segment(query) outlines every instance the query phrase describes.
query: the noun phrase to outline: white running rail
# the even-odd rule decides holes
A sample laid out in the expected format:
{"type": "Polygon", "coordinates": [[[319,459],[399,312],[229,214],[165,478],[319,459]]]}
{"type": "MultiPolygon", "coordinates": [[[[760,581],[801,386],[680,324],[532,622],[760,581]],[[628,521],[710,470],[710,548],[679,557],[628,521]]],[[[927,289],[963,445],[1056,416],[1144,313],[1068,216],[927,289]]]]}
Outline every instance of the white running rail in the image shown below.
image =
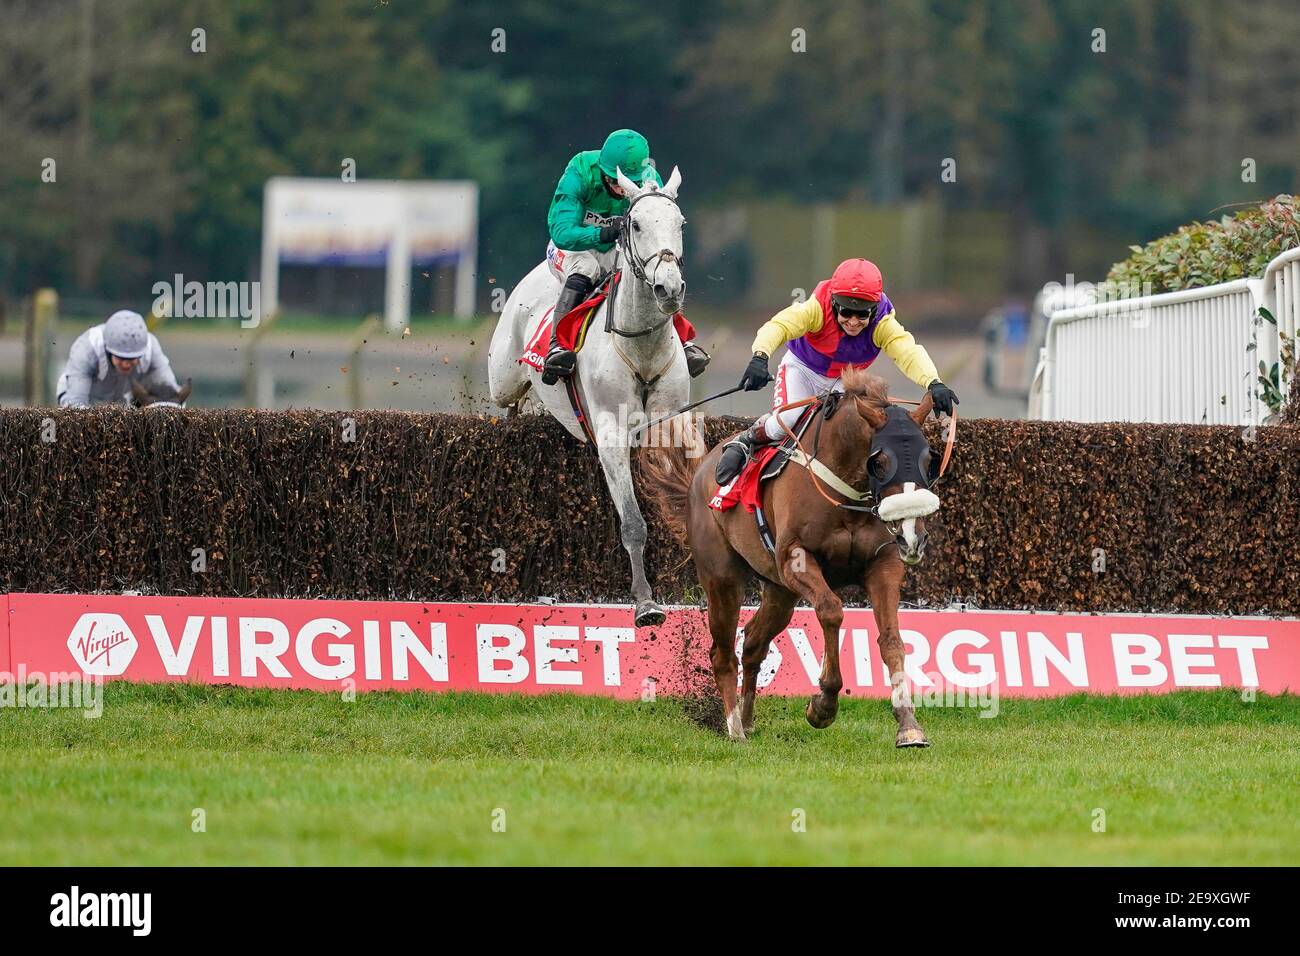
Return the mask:
{"type": "MultiPolygon", "coordinates": [[[[1052,311],[1030,394],[1030,417],[1046,420],[1090,422],[1111,421],[1245,425],[1262,423],[1270,408],[1257,397],[1260,360],[1270,369],[1286,352],[1293,356],[1295,337],[1300,327],[1300,250],[1291,249],[1272,260],[1261,277],[1157,295],[1091,303],[1052,311]],[[1261,305],[1277,319],[1276,327],[1257,315],[1261,305]]],[[[1290,385],[1283,360],[1280,387],[1284,397],[1290,385]]]]}

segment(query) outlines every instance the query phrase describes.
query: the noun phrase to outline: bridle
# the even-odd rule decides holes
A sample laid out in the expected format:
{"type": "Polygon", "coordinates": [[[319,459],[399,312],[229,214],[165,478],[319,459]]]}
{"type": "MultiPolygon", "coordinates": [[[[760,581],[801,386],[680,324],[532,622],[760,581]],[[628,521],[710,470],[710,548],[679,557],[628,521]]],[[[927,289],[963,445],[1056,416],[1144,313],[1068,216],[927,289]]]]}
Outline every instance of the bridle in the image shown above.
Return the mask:
{"type": "Polygon", "coordinates": [[[789,438],[793,439],[796,447],[790,458],[806,468],[816,490],[830,504],[840,509],[866,513],[879,517],[878,506],[871,491],[858,491],[838,477],[816,457],[819,446],[822,423],[834,413],[834,406],[828,406],[827,411],[819,415],[814,436],[812,455],[805,450],[799,437],[780,414],[787,410],[830,401],[830,396],[838,393],[829,393],[784,404],[772,412],[789,438]],[[823,487],[822,480],[831,484],[843,496],[863,504],[853,504],[836,500],[823,487]]]}
{"type": "MultiPolygon", "coordinates": [[[[869,514],[881,521],[893,537],[897,537],[898,529],[879,517],[879,503],[871,491],[859,491],[839,477],[817,458],[822,424],[834,414],[844,394],[837,392],[828,393],[784,404],[772,412],[789,438],[793,439],[796,447],[790,453],[790,458],[805,468],[817,492],[832,506],[844,510],[869,514]],[[813,404],[825,405],[818,417],[811,455],[804,448],[800,438],[781,416],[780,412],[813,404]],[[851,502],[837,501],[822,487],[824,481],[851,502]]],[[[956,437],[956,413],[954,408],[950,421],[944,453],[934,481],[942,477],[946,471],[956,437]]],[[[920,405],[919,402],[894,398],[890,396],[887,400],[891,403],[920,405]]],[[[883,543],[877,550],[877,554],[893,540],[883,543]]]]}
{"type": "Polygon", "coordinates": [[[684,259],[666,247],[645,258],[639,257],[634,247],[631,213],[636,204],[647,198],[656,197],[664,198],[676,207],[676,200],[661,191],[647,190],[632,200],[621,218],[622,226],[617,244],[620,256],[626,263],[633,276],[650,287],[656,308],[663,318],[647,328],[636,331],[621,330],[614,326],[614,303],[617,292],[617,282],[611,290],[610,301],[606,311],[606,331],[628,338],[634,338],[649,335],[665,325],[676,313],[676,309],[665,311],[658,296],[654,291],[657,281],[657,271],[662,264],[675,262],[684,271],[684,259]]]}

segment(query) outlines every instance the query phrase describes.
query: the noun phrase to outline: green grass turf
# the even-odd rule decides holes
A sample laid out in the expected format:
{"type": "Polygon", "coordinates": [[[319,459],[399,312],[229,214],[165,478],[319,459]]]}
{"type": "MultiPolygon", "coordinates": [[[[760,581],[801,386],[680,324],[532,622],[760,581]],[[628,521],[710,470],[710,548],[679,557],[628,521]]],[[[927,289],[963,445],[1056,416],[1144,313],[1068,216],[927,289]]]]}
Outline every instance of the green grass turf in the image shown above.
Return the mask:
{"type": "Polygon", "coordinates": [[[0,864],[1032,864],[1300,864],[1300,696],[1265,697],[1246,703],[1233,691],[1002,702],[1000,715],[988,720],[967,709],[927,709],[919,715],[935,745],[927,751],[893,749],[894,722],[883,701],[845,700],[837,724],[822,732],[805,724],[802,701],[759,697],[757,731],[747,743],[735,744],[700,727],[680,699],[646,703],[566,696],[367,694],[349,703],[337,695],[190,686],[111,684],[99,719],[86,719],[76,710],[0,709],[0,864]],[[190,829],[195,807],[206,812],[206,833],[190,829]],[[1105,833],[1093,832],[1095,808],[1105,810],[1105,833]],[[505,810],[505,833],[492,830],[495,809],[505,810]],[[806,832],[793,832],[796,808],[806,814],[806,832]]]}

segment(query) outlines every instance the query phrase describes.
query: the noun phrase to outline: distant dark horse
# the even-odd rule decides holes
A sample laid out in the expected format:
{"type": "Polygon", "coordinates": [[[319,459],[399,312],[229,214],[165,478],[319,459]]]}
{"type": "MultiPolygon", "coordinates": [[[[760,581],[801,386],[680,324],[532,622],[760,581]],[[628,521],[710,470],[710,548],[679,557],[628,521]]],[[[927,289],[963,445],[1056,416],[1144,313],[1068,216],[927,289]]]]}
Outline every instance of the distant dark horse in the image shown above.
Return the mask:
{"type": "Polygon", "coordinates": [[[741,740],[753,726],[753,709],[759,671],[773,638],[787,626],[800,599],[812,606],[823,629],[825,652],[818,693],[808,703],[805,716],[814,727],[825,728],[835,720],[841,683],[839,641],[844,606],[835,591],[851,585],[865,586],[876,619],[881,657],[890,671],[898,747],[925,747],[929,743],[914,714],[904,675],[905,651],[897,622],[904,563],[919,564],[926,544],[923,516],[937,511],[939,500],[927,487],[935,473],[920,424],[933,407],[928,394],[912,414],[890,404],[883,379],[851,368],[843,373],[844,393],[822,401],[801,441],[805,461],[793,460],[762,488],[762,507],[775,541],[775,555],[764,546],[753,515],[740,504],[724,512],[709,508],[718,487],[713,475],[723,442],[701,457],[689,458],[680,447],[645,449],[641,464],[667,525],[691,548],[700,583],[707,594],[712,668],[722,700],[729,736],[741,740]],[[742,699],[737,709],[736,626],[746,585],[755,574],[761,578],[762,602],[744,630],[742,699]]]}
{"type": "Polygon", "coordinates": [[[179,387],[175,394],[156,394],[149,391],[136,380],[131,381],[133,400],[133,404],[142,408],[154,406],[159,407],[182,407],[192,392],[192,379],[187,379],[185,384],[179,387]]]}

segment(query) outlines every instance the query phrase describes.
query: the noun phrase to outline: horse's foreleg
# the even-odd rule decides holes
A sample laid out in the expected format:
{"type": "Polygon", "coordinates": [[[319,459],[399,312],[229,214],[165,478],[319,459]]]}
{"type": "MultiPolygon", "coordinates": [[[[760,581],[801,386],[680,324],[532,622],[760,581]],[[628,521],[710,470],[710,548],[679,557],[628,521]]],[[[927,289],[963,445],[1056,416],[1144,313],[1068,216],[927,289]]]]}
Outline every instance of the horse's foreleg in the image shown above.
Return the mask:
{"type": "Polygon", "coordinates": [[[753,712],[757,687],[757,681],[762,662],[767,656],[772,639],[788,625],[799,596],[785,588],[764,583],[762,601],[756,613],[745,626],[743,650],[743,681],[741,711],[742,724],[746,732],[751,731],[754,723],[753,712]]]}
{"type": "Polygon", "coordinates": [[[745,730],[737,704],[737,665],[735,642],[739,608],[743,595],[743,587],[736,579],[729,578],[705,582],[708,605],[708,620],[712,642],[710,659],[715,680],[721,698],[726,729],[731,739],[745,739],[745,730]]]}
{"type": "Polygon", "coordinates": [[[915,716],[905,671],[905,647],[898,627],[898,607],[904,567],[899,559],[877,562],[868,575],[865,584],[878,628],[878,640],[881,656],[889,671],[892,689],[891,700],[893,712],[899,725],[896,741],[897,747],[927,747],[929,743],[915,716]]]}
{"type": "Polygon", "coordinates": [[[666,618],[665,610],[653,601],[651,589],[644,571],[644,549],[647,539],[647,526],[635,495],[631,472],[629,450],[626,444],[602,441],[599,447],[599,455],[609,491],[613,499],[619,518],[621,540],[630,558],[632,573],[632,592],[636,605],[634,621],[637,627],[658,625],[666,618]]]}
{"type": "Polygon", "coordinates": [[[842,602],[829,587],[815,558],[799,542],[791,542],[781,548],[781,572],[784,583],[813,606],[824,635],[824,659],[819,681],[820,694],[810,698],[806,713],[809,723],[819,729],[829,726],[836,718],[838,707],[838,695],[843,685],[839,662],[839,633],[843,618],[842,602]]]}

